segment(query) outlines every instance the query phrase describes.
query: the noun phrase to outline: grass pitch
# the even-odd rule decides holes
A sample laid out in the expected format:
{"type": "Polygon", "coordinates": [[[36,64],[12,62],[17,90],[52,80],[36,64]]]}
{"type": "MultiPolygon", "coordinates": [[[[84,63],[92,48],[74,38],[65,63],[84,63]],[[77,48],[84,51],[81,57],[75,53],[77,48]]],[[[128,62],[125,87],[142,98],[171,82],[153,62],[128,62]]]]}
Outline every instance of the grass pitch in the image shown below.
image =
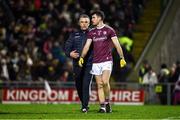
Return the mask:
{"type": "Polygon", "coordinates": [[[18,105],[8,104],[2,105],[4,104],[0,104],[0,119],[180,119],[180,106],[153,106],[149,105],[141,106],[132,106],[112,105],[113,111],[112,113],[107,113],[103,114],[101,113],[97,113],[99,106],[95,104],[90,105],[90,109],[88,113],[86,114],[80,112],[80,105],[76,104],[68,104],[70,105],[64,104],[56,104],[58,105],[50,104],[36,104],[24,105],[20,104],[18,105]]]}

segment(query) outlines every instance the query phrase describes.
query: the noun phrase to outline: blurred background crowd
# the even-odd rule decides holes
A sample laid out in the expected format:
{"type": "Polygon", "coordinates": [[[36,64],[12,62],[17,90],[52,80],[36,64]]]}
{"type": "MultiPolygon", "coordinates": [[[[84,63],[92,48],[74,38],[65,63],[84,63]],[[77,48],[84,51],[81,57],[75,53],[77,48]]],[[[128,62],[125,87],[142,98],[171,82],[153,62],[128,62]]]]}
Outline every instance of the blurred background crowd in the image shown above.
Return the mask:
{"type": "MultiPolygon", "coordinates": [[[[9,80],[14,81],[19,80],[32,81],[43,80],[45,79],[51,81],[72,81],[72,63],[71,59],[67,58],[64,53],[64,44],[67,39],[69,34],[77,29],[78,29],[77,22],[79,15],[82,13],[90,14],[92,10],[96,10],[100,9],[104,11],[106,16],[106,23],[113,27],[116,31],[123,49],[127,63],[128,63],[125,69],[120,70],[118,65],[118,57],[117,53],[113,52],[114,58],[114,69],[112,75],[112,77],[115,81],[122,82],[126,81],[126,77],[131,70],[135,62],[131,53],[133,46],[133,35],[134,27],[138,22],[139,18],[143,15],[143,10],[146,9],[146,3],[149,0],[91,0],[87,1],[69,0],[0,0],[1,4],[0,5],[0,80],[9,80]]],[[[179,62],[177,62],[172,71],[164,64],[160,67],[162,68],[159,73],[159,81],[161,81],[164,76],[162,78],[162,69],[166,68],[170,72],[164,72],[169,75],[170,75],[179,69],[179,62]]],[[[142,79],[146,72],[151,69],[142,70],[140,74],[140,82],[142,82],[141,78],[142,79]]]]}
{"type": "MultiPolygon", "coordinates": [[[[45,79],[54,81],[58,80],[63,81],[68,81],[72,80],[72,63],[70,59],[65,56],[64,51],[64,44],[67,39],[70,32],[72,32],[78,28],[77,23],[78,18],[81,13],[85,13],[90,14],[91,10],[95,10],[100,9],[104,11],[106,16],[106,23],[113,27],[116,31],[119,37],[124,36],[128,37],[129,40],[133,39],[133,27],[137,22],[140,15],[141,15],[145,5],[145,0],[98,0],[83,1],[69,0],[6,0],[1,0],[0,15],[0,59],[1,57],[0,66],[1,64],[0,75],[2,80],[38,80],[45,79]]],[[[129,49],[126,51],[130,53],[132,45],[128,46],[126,45],[124,49],[129,49]]],[[[130,62],[132,62],[132,54],[131,57],[130,62]]]]}

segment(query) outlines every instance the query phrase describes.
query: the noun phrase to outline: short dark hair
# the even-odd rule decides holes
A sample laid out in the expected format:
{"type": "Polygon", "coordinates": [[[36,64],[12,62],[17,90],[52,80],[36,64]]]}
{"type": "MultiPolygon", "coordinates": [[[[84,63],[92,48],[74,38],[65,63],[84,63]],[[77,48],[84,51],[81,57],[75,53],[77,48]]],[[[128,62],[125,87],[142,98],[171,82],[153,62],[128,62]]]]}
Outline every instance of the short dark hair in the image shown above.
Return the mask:
{"type": "Polygon", "coordinates": [[[79,20],[81,19],[79,18],[89,18],[90,20],[90,17],[86,14],[80,14],[78,21],[79,20]]]}
{"type": "Polygon", "coordinates": [[[90,14],[92,15],[96,15],[100,17],[101,17],[102,21],[103,20],[105,19],[105,15],[103,11],[99,10],[95,11],[94,11],[90,14]]]}

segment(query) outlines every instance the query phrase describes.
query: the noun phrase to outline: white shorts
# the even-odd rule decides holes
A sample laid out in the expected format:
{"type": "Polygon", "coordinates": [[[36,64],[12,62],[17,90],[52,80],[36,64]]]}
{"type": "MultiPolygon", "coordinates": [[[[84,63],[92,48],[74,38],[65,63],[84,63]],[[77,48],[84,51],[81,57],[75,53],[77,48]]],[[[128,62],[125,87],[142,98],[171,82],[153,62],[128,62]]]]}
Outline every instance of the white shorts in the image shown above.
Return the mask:
{"type": "Polygon", "coordinates": [[[112,61],[107,61],[105,62],[97,63],[93,63],[92,67],[91,74],[96,75],[101,75],[104,70],[107,70],[112,71],[112,67],[113,65],[112,61]]]}

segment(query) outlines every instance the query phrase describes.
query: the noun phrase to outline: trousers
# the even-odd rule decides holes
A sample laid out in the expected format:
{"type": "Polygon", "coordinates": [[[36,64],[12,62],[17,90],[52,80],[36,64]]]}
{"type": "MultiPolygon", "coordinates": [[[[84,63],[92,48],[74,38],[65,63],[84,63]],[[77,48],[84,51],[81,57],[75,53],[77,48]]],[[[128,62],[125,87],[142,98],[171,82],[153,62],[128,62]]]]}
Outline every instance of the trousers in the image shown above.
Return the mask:
{"type": "Polygon", "coordinates": [[[79,98],[81,102],[82,107],[83,108],[81,109],[86,108],[88,107],[90,94],[91,83],[93,76],[94,75],[90,74],[90,72],[92,68],[92,66],[83,66],[82,68],[78,66],[74,68],[74,74],[75,84],[79,98]]]}

